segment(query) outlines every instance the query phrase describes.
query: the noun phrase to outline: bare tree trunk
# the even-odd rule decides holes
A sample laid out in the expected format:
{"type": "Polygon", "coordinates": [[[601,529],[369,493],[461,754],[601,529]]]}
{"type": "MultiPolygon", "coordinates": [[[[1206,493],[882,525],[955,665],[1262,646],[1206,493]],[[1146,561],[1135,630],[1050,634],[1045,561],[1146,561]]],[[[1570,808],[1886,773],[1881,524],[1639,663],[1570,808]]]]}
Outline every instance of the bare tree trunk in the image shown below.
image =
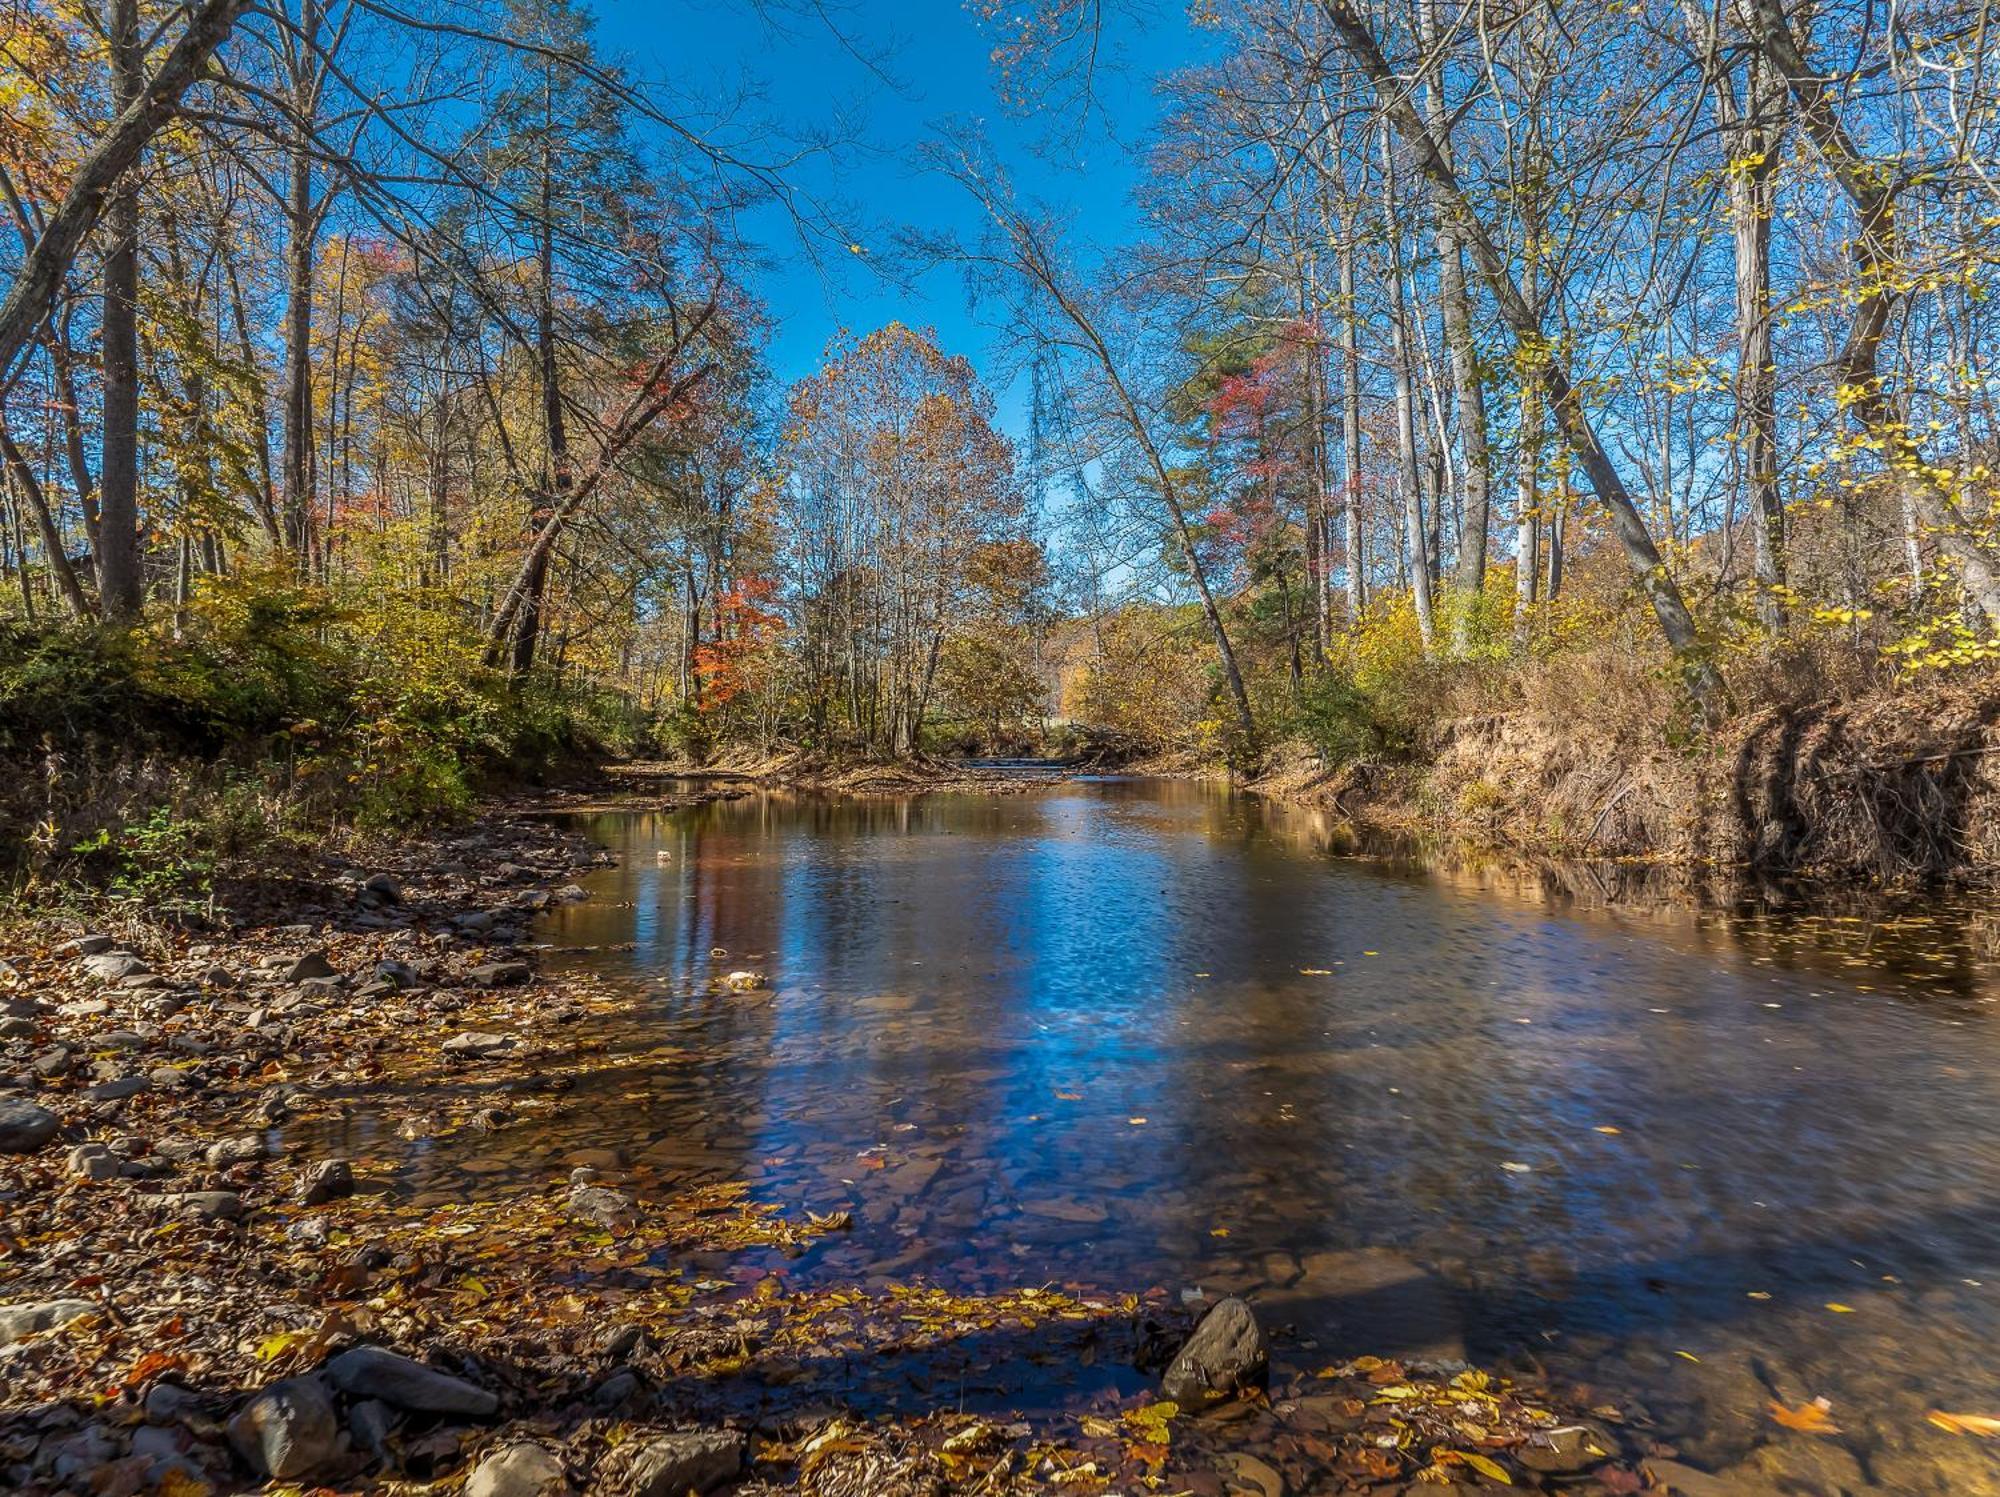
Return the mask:
{"type": "Polygon", "coordinates": [[[1540,457],[1541,416],[1538,387],[1532,375],[1524,376],[1520,391],[1520,425],[1516,505],[1517,519],[1514,636],[1517,647],[1525,647],[1529,639],[1538,581],[1538,468],[1540,457]]]}
{"type": "MultiPolygon", "coordinates": [[[[105,214],[109,235],[103,271],[101,488],[97,572],[104,619],[124,623],[139,615],[143,594],[138,528],[138,349],[137,318],[139,203],[136,179],[127,172],[114,188],[105,214]]],[[[135,103],[144,85],[142,45],[137,0],[113,0],[109,23],[113,106],[121,116],[135,103]]]]}
{"type": "Polygon", "coordinates": [[[1381,135],[1384,178],[1382,201],[1390,261],[1392,353],[1401,480],[1404,496],[1405,543],[1409,553],[1408,576],[1423,649],[1427,656],[1436,647],[1429,547],[1426,535],[1420,465],[1415,428],[1413,354],[1402,250],[1402,229],[1396,189],[1394,151],[1386,122],[1381,135]]]}
{"type": "MultiPolygon", "coordinates": [[[[1485,406],[1472,334],[1472,314],[1458,232],[1449,213],[1439,213],[1436,232],[1441,313],[1456,402],[1459,444],[1463,460],[1462,509],[1456,579],[1457,589],[1475,599],[1484,588],[1490,520],[1490,471],[1485,406]]],[[[1436,0],[1424,0],[1418,11],[1422,45],[1427,55],[1426,121],[1446,165],[1451,166],[1450,123],[1445,94],[1445,67],[1436,0]]],[[[1454,612],[1453,649],[1463,654],[1469,647],[1477,610],[1471,601],[1463,600],[1454,612]]]]}
{"type": "MultiPolygon", "coordinates": [[[[573,485],[554,321],[554,282],[553,163],[545,129],[541,166],[538,235],[537,359],[545,434],[547,466],[531,517],[531,530],[539,532],[550,516],[561,509],[573,485]]],[[[522,674],[532,667],[541,626],[551,547],[541,551],[528,570],[522,604],[516,622],[510,665],[513,672],[522,674]]],[[[552,110],[546,129],[553,130],[552,110]]]]}
{"type": "Polygon", "coordinates": [[[1350,624],[1359,624],[1367,601],[1365,544],[1362,519],[1360,362],[1353,226],[1351,215],[1337,249],[1342,325],[1341,341],[1343,369],[1342,420],[1344,517],[1347,558],[1346,590],[1350,624]]]}

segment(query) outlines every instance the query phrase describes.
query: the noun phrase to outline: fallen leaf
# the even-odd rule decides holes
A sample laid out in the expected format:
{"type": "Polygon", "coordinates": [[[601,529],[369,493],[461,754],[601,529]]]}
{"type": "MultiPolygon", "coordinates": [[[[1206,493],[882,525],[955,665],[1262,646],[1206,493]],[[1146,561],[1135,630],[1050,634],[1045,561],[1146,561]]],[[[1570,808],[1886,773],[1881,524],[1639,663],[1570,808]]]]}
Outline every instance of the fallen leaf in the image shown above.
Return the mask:
{"type": "Polygon", "coordinates": [[[1775,1400],[1770,1402],[1769,1411],[1772,1418],[1785,1427],[1808,1434],[1827,1436],[1838,1435],[1841,1431],[1830,1419],[1831,1403],[1823,1397],[1802,1404],[1795,1409],[1775,1400]]]}
{"type": "Polygon", "coordinates": [[[1969,1434],[1984,1438],[2000,1437],[2000,1417],[1961,1413],[1949,1413],[1939,1410],[1930,1410],[1926,1416],[1929,1423],[1952,1434],[1969,1434]]]}

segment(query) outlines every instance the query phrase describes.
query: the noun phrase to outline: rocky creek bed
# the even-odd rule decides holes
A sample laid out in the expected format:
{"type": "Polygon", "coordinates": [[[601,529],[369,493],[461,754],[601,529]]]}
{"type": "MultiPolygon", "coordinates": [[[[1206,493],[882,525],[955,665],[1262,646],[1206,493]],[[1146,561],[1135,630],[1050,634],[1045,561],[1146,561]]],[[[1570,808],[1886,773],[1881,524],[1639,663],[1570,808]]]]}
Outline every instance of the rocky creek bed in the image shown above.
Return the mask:
{"type": "MultiPolygon", "coordinates": [[[[532,923],[552,903],[586,897],[573,881],[603,850],[534,816],[493,816],[470,831],[351,866],[330,860],[286,870],[204,927],[123,914],[19,919],[0,941],[0,1484],[30,1494],[460,1488],[481,1497],[569,1492],[920,1493],[1392,1493],[1492,1489],[1714,1494],[1846,1491],[1807,1461],[1704,1474],[1626,1413],[1574,1391],[1505,1380],[1457,1360],[1401,1361],[1313,1343],[1231,1298],[1212,1305],[1153,1285],[1040,1284],[963,1296],[922,1280],[797,1289],[771,1264],[845,1232],[845,1216],[759,1199],[741,1182],[669,1183],[604,1162],[454,1200],[398,1195],[380,1159],[335,1157],[310,1145],[312,1120],[381,1112],[414,1147],[444,1135],[530,1128],[560,1114],[579,1074],[632,1060],[596,1042],[593,1023],[632,1001],[613,983],[540,973],[532,923]],[[1080,1409],[973,1409],[943,1375],[929,1407],[872,1396],[871,1368],[941,1366],[1008,1362],[1061,1389],[1086,1368],[1120,1367],[1080,1409]],[[1269,1346],[1293,1340],[1275,1378],[1269,1346]]],[[[760,975],[721,974],[713,1001],[738,1002],[760,975]]],[[[1808,1453],[1815,1413],[1786,1410],[1808,1453]]]]}

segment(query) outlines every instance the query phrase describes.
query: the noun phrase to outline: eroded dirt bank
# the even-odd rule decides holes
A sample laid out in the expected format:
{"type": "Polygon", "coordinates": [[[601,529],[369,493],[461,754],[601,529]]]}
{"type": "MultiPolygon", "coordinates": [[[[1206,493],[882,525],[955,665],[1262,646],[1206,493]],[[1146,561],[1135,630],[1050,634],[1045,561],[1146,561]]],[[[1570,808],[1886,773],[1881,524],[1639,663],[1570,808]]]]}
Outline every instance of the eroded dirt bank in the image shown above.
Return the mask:
{"type": "MultiPolygon", "coordinates": [[[[415,1149],[454,1134],[530,1128],[561,1113],[578,1075],[648,1057],[607,1051],[595,1028],[634,997],[590,979],[545,977],[532,942],[533,916],[550,902],[587,897],[573,881],[605,855],[543,817],[514,814],[357,863],[310,861],[232,888],[207,929],[124,915],[19,917],[5,931],[0,979],[0,1487],[29,1492],[456,1489],[492,1497],[565,1491],[865,1494],[1060,1492],[1428,1492],[1466,1488],[1715,1491],[1636,1421],[1576,1390],[1510,1385],[1455,1360],[1403,1363],[1313,1342],[1305,1327],[1233,1324],[1186,1344],[1206,1305],[1163,1285],[1037,1284],[967,1297],[925,1282],[796,1290],[781,1265],[849,1224],[797,1202],[757,1201],[743,1184],[624,1168],[613,1150],[532,1184],[442,1200],[399,1193],[392,1150],[341,1158],[308,1144],[317,1121],[358,1118],[415,1149]],[[1028,1415],[965,1397],[966,1366],[1021,1369],[1057,1394],[1028,1415]],[[1087,1406],[1048,1410],[1085,1367],[1126,1370],[1087,1406]],[[1261,1385],[1265,1336],[1310,1370],[1261,1385]],[[885,1369],[932,1396],[880,1396],[885,1369]]],[[[712,1002],[747,1002],[760,977],[717,952],[712,1002]]]]}
{"type": "Polygon", "coordinates": [[[1272,797],[1324,807],[1369,834],[1479,845],[1540,858],[1644,859],[1695,869],[1733,870],[1751,878],[1809,877],[1891,887],[1931,883],[1986,885],[2000,878],[2000,680],[1981,678],[1745,713],[1711,733],[1669,748],[1603,731],[1582,715],[1558,721],[1531,710],[1452,720],[1413,762],[1351,764],[1332,770],[1295,753],[1247,787],[1272,797]]]}

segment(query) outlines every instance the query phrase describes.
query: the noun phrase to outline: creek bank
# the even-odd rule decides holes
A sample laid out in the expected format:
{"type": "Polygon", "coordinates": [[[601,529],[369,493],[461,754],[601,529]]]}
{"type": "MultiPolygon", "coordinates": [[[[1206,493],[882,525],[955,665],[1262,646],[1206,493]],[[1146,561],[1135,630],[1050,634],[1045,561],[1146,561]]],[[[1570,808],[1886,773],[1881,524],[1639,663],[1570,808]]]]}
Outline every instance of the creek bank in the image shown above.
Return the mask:
{"type": "MultiPolygon", "coordinates": [[[[327,1156],[300,1142],[320,1120],[366,1120],[408,1142],[523,1127],[560,1115],[577,1076],[633,1059],[594,1044],[591,1019],[629,1006],[625,990],[540,972],[531,922],[605,855],[539,817],[515,816],[369,858],[256,870],[208,928],[148,921],[142,911],[19,919],[0,942],[7,1017],[26,1021],[0,1042],[0,1087],[22,1151],[0,1157],[0,1485],[25,1492],[242,1491],[284,1481],[337,1490],[472,1477],[485,1492],[706,1488],[819,1494],[1106,1492],[1434,1491],[1440,1476],[1476,1486],[1487,1462],[1530,1492],[1577,1470],[1641,1482],[1642,1440],[1588,1446],[1564,1472],[1559,1394],[1506,1384],[1459,1363],[1329,1357],[1316,1371],[1263,1386],[1254,1362],[1202,1361],[1202,1386],[1231,1392],[1204,1418],[1158,1391],[1195,1320],[1167,1294],[1064,1284],[964,1297],[930,1284],[794,1288],[784,1264],[848,1225],[842,1213],[778,1208],[728,1180],[661,1182],[616,1163],[462,1200],[410,1200],[395,1188],[396,1159],[327,1156]],[[1042,1367],[1055,1386],[1092,1363],[1135,1368],[1142,1381],[1069,1414],[1028,1420],[870,1392],[876,1369],[901,1367],[914,1382],[984,1346],[1042,1367]],[[1477,1409],[1477,1440],[1458,1426],[1477,1409]]],[[[737,990],[721,952],[710,993],[718,1003],[759,1001],[737,990]]],[[[1255,1344],[1254,1317],[1225,1348],[1255,1344]]]]}
{"type": "Polygon", "coordinates": [[[1298,746],[1279,753],[1244,789],[1332,812],[1371,841],[1471,847],[1534,859],[1646,861],[1726,879],[1773,881],[1805,879],[1889,888],[1947,885],[1988,887],[2000,878],[2000,682],[1960,678],[1879,690],[1852,698],[1770,706],[1735,716],[1708,734],[1672,746],[1656,730],[1608,731],[1573,714],[1558,720],[1528,708],[1447,720],[1408,759],[1355,761],[1331,767],[1298,746]]]}

